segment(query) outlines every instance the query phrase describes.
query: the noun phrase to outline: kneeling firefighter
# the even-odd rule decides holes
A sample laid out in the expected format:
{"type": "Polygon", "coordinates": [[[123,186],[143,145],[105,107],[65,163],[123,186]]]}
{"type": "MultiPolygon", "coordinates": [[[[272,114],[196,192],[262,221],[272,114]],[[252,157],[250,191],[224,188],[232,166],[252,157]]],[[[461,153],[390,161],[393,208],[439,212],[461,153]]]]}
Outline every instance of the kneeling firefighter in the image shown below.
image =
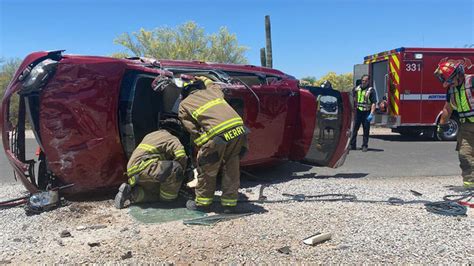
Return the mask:
{"type": "Polygon", "coordinates": [[[213,201],[216,185],[216,178],[219,173],[222,177],[221,187],[222,189],[221,204],[224,208],[224,212],[232,212],[236,208],[238,197],[238,190],[240,186],[240,158],[247,152],[247,130],[241,117],[224,99],[224,94],[220,85],[205,77],[197,77],[183,86],[182,93],[182,99],[179,106],[179,118],[190,135],[193,142],[199,149],[197,155],[197,166],[198,170],[197,183],[195,190],[196,198],[187,202],[187,208],[193,210],[208,211],[213,201]]]}
{"type": "Polygon", "coordinates": [[[184,134],[180,120],[169,118],[160,122],[160,129],[154,132],[147,134],[132,154],[129,160],[127,167],[128,182],[121,185],[115,199],[115,207],[119,209],[123,208],[127,199],[132,203],[160,201],[171,201],[177,198],[181,184],[184,179],[183,171],[186,169],[187,158],[185,150],[180,140],[184,134]]]}

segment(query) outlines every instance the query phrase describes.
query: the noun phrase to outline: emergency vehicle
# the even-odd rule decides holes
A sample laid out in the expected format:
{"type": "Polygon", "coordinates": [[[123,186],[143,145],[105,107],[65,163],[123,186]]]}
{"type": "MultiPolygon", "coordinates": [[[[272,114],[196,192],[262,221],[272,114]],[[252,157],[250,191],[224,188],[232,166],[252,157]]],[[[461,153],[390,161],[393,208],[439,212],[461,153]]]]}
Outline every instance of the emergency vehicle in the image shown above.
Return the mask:
{"type": "Polygon", "coordinates": [[[466,74],[474,74],[474,49],[470,48],[405,48],[400,48],[371,55],[364,57],[364,64],[354,65],[354,80],[359,79],[362,74],[369,74],[377,96],[377,110],[374,121],[378,125],[392,128],[392,131],[402,135],[415,136],[421,135],[434,137],[443,140],[455,140],[459,130],[459,117],[455,111],[449,121],[449,128],[444,135],[438,136],[434,133],[439,120],[442,108],[446,100],[446,90],[433,73],[440,62],[451,60],[461,62],[464,66],[466,74]]]}

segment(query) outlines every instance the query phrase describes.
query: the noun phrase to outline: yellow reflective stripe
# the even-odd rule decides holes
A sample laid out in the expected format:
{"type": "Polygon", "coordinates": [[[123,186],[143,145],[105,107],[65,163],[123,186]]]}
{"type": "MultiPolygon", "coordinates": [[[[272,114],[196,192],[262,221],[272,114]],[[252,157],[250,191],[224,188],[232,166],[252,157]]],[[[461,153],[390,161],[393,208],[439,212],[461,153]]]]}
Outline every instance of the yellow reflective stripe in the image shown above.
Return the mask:
{"type": "Polygon", "coordinates": [[[175,194],[166,192],[160,189],[160,198],[167,200],[171,200],[176,199],[178,195],[177,193],[175,194]]]}
{"type": "Polygon", "coordinates": [[[396,67],[395,69],[395,65],[394,67],[391,61],[390,64],[390,69],[393,74],[394,77],[397,84],[399,84],[399,77],[398,72],[396,67]]]}
{"type": "Polygon", "coordinates": [[[229,129],[236,126],[243,125],[243,121],[240,117],[236,117],[225,121],[218,125],[212,128],[207,132],[203,134],[198,138],[194,141],[196,145],[200,146],[207,142],[208,140],[216,135],[221,133],[228,129],[229,129]]]}
{"type": "Polygon", "coordinates": [[[391,56],[393,57],[392,58],[398,70],[400,67],[400,63],[398,58],[396,54],[395,54],[391,56]]]}
{"type": "Polygon", "coordinates": [[[196,121],[198,117],[200,115],[208,109],[214,106],[225,103],[225,100],[222,98],[218,98],[208,102],[193,112],[192,111],[192,116],[196,121]]]}
{"type": "Polygon", "coordinates": [[[207,205],[205,206],[212,204],[213,200],[213,198],[206,198],[200,197],[196,197],[196,204],[199,205],[207,205]]]}
{"type": "Polygon", "coordinates": [[[157,157],[156,159],[151,159],[144,161],[142,161],[138,164],[133,166],[128,169],[127,170],[127,174],[128,176],[132,176],[137,174],[142,171],[152,163],[158,161],[157,157]]]}
{"type": "Polygon", "coordinates": [[[136,176],[133,176],[128,179],[128,184],[132,186],[135,186],[137,182],[137,180],[136,176]]]}
{"type": "Polygon", "coordinates": [[[180,158],[185,156],[186,154],[184,150],[182,149],[180,150],[178,150],[174,152],[175,158],[180,158]]]}
{"type": "Polygon", "coordinates": [[[236,206],[237,204],[237,199],[225,199],[221,198],[221,205],[224,206],[236,206]]]}
{"type": "Polygon", "coordinates": [[[474,182],[466,181],[463,182],[464,187],[474,187],[474,182]]]}
{"type": "Polygon", "coordinates": [[[139,148],[147,151],[153,153],[158,153],[158,149],[154,146],[147,144],[139,144],[138,147],[139,148]]]}

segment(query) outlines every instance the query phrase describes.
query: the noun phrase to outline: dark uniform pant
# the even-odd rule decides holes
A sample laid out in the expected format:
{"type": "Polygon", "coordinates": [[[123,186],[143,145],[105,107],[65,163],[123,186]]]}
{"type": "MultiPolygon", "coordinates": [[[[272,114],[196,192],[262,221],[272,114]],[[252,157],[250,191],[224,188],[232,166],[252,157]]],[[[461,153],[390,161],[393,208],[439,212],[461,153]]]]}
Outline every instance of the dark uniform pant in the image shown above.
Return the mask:
{"type": "Polygon", "coordinates": [[[355,123],[354,128],[352,134],[351,143],[350,141],[351,148],[356,148],[356,142],[358,132],[361,125],[362,123],[363,131],[363,142],[362,147],[368,147],[369,134],[370,130],[370,123],[371,122],[367,121],[367,118],[370,113],[370,111],[363,111],[357,110],[356,113],[355,123]]]}
{"type": "Polygon", "coordinates": [[[221,204],[224,206],[237,206],[238,190],[240,186],[240,156],[243,149],[246,149],[246,136],[242,135],[226,142],[222,137],[218,136],[210,140],[202,146],[198,152],[197,158],[198,164],[198,182],[195,190],[196,196],[196,204],[200,206],[208,206],[212,203],[216,187],[216,179],[219,173],[222,175],[222,189],[221,204]]]}
{"type": "Polygon", "coordinates": [[[473,170],[474,164],[474,153],[473,149],[474,145],[474,123],[462,123],[460,129],[460,133],[458,137],[459,150],[458,155],[459,155],[460,167],[462,171],[463,182],[465,187],[474,187],[474,174],[473,170]]]}
{"type": "Polygon", "coordinates": [[[160,200],[169,201],[176,199],[183,180],[182,176],[177,169],[182,167],[175,161],[157,161],[148,165],[138,176],[138,180],[135,183],[134,178],[129,178],[129,184],[133,186],[132,195],[132,200],[134,203],[143,202],[152,202],[160,200]]]}

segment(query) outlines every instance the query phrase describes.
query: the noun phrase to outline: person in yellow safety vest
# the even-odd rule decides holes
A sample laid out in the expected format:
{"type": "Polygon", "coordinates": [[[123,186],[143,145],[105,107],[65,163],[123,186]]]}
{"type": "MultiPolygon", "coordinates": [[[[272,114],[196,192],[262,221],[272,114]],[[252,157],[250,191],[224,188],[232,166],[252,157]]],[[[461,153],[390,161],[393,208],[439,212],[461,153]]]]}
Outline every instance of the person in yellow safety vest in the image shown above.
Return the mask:
{"type": "Polygon", "coordinates": [[[211,205],[213,201],[216,187],[216,178],[220,172],[222,178],[221,187],[222,191],[221,202],[224,213],[234,212],[238,199],[238,190],[240,186],[240,159],[247,150],[246,130],[243,120],[239,115],[224,99],[224,94],[220,85],[205,77],[197,77],[182,89],[182,100],[179,106],[179,117],[185,128],[190,134],[195,146],[199,147],[197,155],[197,167],[198,171],[197,184],[195,190],[196,198],[187,202],[186,207],[191,210],[209,211],[211,205]]]}
{"type": "Polygon", "coordinates": [[[174,201],[177,197],[184,177],[183,173],[187,163],[187,156],[184,147],[180,141],[183,131],[181,123],[178,119],[170,118],[160,122],[160,129],[151,133],[147,134],[132,154],[127,165],[127,170],[128,182],[121,185],[115,199],[114,204],[116,208],[120,209],[124,207],[127,200],[131,203],[162,201],[174,201]]]}
{"type": "Polygon", "coordinates": [[[376,107],[376,97],[375,90],[371,87],[369,85],[370,80],[369,75],[363,75],[361,78],[361,84],[355,87],[353,91],[353,95],[356,100],[356,113],[355,124],[353,129],[352,136],[350,143],[350,147],[352,150],[356,150],[357,135],[361,124],[363,128],[363,136],[362,151],[365,152],[368,150],[368,144],[370,128],[370,124],[373,119],[374,114],[376,107]]]}
{"type": "Polygon", "coordinates": [[[435,71],[434,74],[440,81],[447,90],[446,98],[446,102],[443,108],[437,130],[437,134],[441,134],[449,128],[448,121],[452,115],[453,109],[457,111],[460,123],[460,131],[457,137],[458,144],[456,148],[458,152],[463,181],[463,186],[468,189],[474,189],[474,126],[474,98],[472,94],[474,93],[474,75],[465,75],[462,63],[449,60],[446,62],[441,62],[435,71]]]}

